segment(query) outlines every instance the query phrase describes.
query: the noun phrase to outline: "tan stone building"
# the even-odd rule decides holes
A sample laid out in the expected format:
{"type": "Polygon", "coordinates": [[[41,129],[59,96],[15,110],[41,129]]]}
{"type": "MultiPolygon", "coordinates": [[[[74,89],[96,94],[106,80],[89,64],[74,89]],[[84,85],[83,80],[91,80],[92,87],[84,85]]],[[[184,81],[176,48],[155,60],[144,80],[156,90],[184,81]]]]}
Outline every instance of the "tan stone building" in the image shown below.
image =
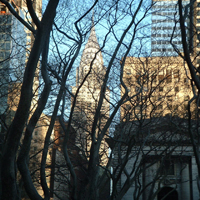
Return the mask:
{"type": "MultiPolygon", "coordinates": [[[[128,119],[143,119],[153,117],[164,116],[167,114],[177,115],[180,117],[185,117],[186,113],[187,105],[188,101],[192,95],[192,92],[190,86],[190,77],[189,72],[182,58],[178,57],[141,57],[143,58],[127,57],[125,63],[124,67],[123,80],[129,92],[127,99],[125,103],[121,109],[121,120],[124,121],[128,119]]],[[[125,91],[125,87],[121,86],[121,95],[123,95],[125,91]]]]}

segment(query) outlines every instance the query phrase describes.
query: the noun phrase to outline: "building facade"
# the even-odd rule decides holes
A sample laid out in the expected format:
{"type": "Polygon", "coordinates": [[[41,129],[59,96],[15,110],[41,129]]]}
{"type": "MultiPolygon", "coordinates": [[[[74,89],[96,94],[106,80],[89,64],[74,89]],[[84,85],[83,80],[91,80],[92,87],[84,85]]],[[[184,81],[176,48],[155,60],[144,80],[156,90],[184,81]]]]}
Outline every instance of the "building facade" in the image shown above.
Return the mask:
{"type": "MultiPolygon", "coordinates": [[[[186,64],[176,51],[183,53],[177,1],[171,1],[153,0],[152,11],[151,49],[151,57],[127,57],[125,62],[123,74],[123,80],[125,87],[121,85],[121,97],[128,91],[128,95],[121,108],[121,123],[116,128],[114,141],[124,141],[115,144],[113,150],[114,154],[113,169],[114,173],[113,177],[117,177],[118,173],[121,172],[120,179],[117,183],[113,178],[113,184],[117,186],[116,196],[123,195],[123,200],[136,199],[146,200],[147,199],[170,199],[177,200],[186,199],[199,200],[199,193],[196,179],[198,176],[198,170],[191,140],[190,131],[194,131],[198,129],[195,119],[198,113],[198,110],[195,102],[191,106],[192,121],[190,129],[188,126],[188,102],[194,95],[191,86],[191,81],[190,73],[186,64]]],[[[199,50],[198,44],[199,42],[197,35],[199,27],[199,0],[187,8],[190,14],[186,17],[187,36],[188,48],[193,58],[193,65],[199,62],[198,54],[199,50]]],[[[182,1],[184,9],[186,5],[189,5],[190,1],[182,1]]]]}
{"type": "MultiPolygon", "coordinates": [[[[186,119],[175,117],[165,116],[167,117],[161,117],[139,121],[137,120],[129,122],[123,122],[116,128],[115,137],[115,141],[121,139],[121,144],[116,145],[114,149],[113,170],[113,177],[117,177],[119,171],[121,175],[119,180],[116,184],[114,178],[113,181],[117,188],[116,195],[124,194],[122,200],[138,199],[141,200],[155,199],[159,200],[163,199],[178,200],[184,199],[199,200],[199,193],[197,184],[198,170],[191,142],[188,131],[188,124],[186,119]],[[130,152],[130,145],[133,145],[130,152]],[[129,188],[126,190],[123,188],[129,188]]],[[[194,129],[196,129],[196,122],[193,120],[194,129]]]]}
{"type": "MultiPolygon", "coordinates": [[[[123,79],[126,86],[129,92],[128,97],[121,109],[121,121],[140,119],[147,119],[153,117],[164,116],[168,114],[177,115],[181,117],[186,117],[188,100],[192,97],[192,92],[190,86],[190,76],[187,67],[183,61],[181,57],[152,57],[144,58],[127,57],[124,67],[123,79]]],[[[121,95],[125,94],[125,88],[121,86],[121,95]]]]}
{"type": "MultiPolygon", "coordinates": [[[[31,45],[33,44],[34,38],[31,32],[18,20],[12,15],[6,6],[2,3],[0,3],[0,71],[1,76],[0,85],[1,89],[0,100],[1,105],[0,112],[1,116],[7,115],[7,123],[9,124],[16,110],[18,105],[21,86],[22,81],[26,63],[30,52],[31,45]],[[10,113],[5,114],[9,109],[10,113]]],[[[15,10],[23,20],[28,21],[30,20],[30,16],[27,15],[27,7],[25,1],[19,0],[11,0],[10,2],[15,10]]],[[[37,17],[41,19],[42,11],[42,0],[38,0],[33,2],[33,7],[35,8],[37,17]]],[[[40,73],[36,72],[33,89],[34,90],[35,98],[37,99],[38,94],[37,90],[39,85],[39,74],[40,73]]],[[[32,102],[32,107],[34,107],[35,101],[32,102]]]]}
{"type": "MultiPolygon", "coordinates": [[[[0,3],[0,90],[1,88],[0,97],[0,102],[1,106],[0,111],[0,120],[1,118],[0,129],[1,139],[0,144],[4,138],[5,132],[10,124],[11,118],[13,117],[16,110],[19,99],[21,85],[22,79],[22,75],[24,71],[24,67],[26,59],[26,52],[24,48],[23,48],[26,43],[26,36],[25,31],[23,26],[7,9],[4,4],[0,3]]],[[[17,1],[12,1],[12,6],[21,17],[24,18],[23,12],[18,6],[17,1]]]]}
{"type": "MultiPolygon", "coordinates": [[[[178,56],[177,52],[173,48],[172,44],[181,52],[183,51],[182,46],[180,27],[180,25],[178,21],[179,19],[179,14],[177,2],[176,0],[152,0],[153,5],[152,8],[152,17],[151,38],[151,49],[152,56],[178,56]]],[[[188,0],[184,0],[183,2],[183,6],[184,6],[190,2],[188,0]]],[[[190,18],[187,18],[187,26],[189,26],[190,22],[190,18]]],[[[188,37],[190,33],[191,32],[188,32],[188,37]]]]}
{"type": "MultiPolygon", "coordinates": [[[[31,32],[20,22],[10,12],[6,6],[2,3],[0,3],[0,106],[0,156],[1,158],[6,133],[11,123],[17,109],[20,97],[21,91],[21,87],[26,64],[30,51],[31,45],[33,44],[34,38],[31,32]]],[[[37,170],[38,166],[41,161],[41,153],[39,153],[43,148],[41,144],[44,140],[46,131],[49,124],[49,120],[43,113],[33,133],[33,137],[32,144],[30,151],[30,159],[29,163],[30,167],[30,173],[32,173],[32,179],[35,186],[38,190],[41,195],[43,195],[43,191],[39,183],[39,171],[37,170]]],[[[22,19],[26,21],[30,20],[27,15],[27,10],[26,2],[21,0],[10,0],[9,2],[22,19]]],[[[34,8],[36,9],[36,13],[39,18],[41,18],[42,12],[42,0],[38,1],[34,1],[34,8]]],[[[35,100],[39,97],[37,92],[39,84],[39,75],[37,72],[36,75],[33,88],[35,96],[35,100]]],[[[22,194],[22,199],[28,199],[27,195],[25,194],[23,189],[22,194]]],[[[50,163],[50,156],[48,154],[47,163],[50,163]]],[[[32,101],[32,109],[35,105],[36,101],[32,101]]],[[[49,172],[47,169],[47,173],[49,176],[49,172]]]]}

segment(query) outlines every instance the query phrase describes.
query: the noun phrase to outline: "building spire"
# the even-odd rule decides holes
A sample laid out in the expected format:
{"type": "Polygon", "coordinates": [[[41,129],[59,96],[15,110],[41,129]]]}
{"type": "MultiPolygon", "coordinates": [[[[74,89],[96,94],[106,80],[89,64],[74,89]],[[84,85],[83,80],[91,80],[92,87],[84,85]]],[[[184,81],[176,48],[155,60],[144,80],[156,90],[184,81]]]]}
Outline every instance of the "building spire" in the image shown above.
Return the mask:
{"type": "Polygon", "coordinates": [[[98,41],[96,35],[95,27],[94,18],[94,10],[93,8],[92,13],[91,26],[91,30],[90,35],[88,39],[88,41],[85,47],[86,48],[88,48],[88,46],[91,47],[91,46],[97,48],[95,49],[99,49],[99,46],[98,41]]]}
{"type": "Polygon", "coordinates": [[[94,27],[94,9],[93,7],[92,14],[92,27],[94,27]]]}
{"type": "Polygon", "coordinates": [[[95,29],[94,18],[94,9],[93,11],[91,21],[91,28],[89,37],[84,49],[81,59],[80,65],[78,71],[79,76],[79,80],[77,82],[81,81],[82,79],[85,75],[89,69],[90,68],[90,64],[94,58],[95,57],[96,57],[94,62],[93,63],[93,67],[91,68],[95,69],[99,68],[103,69],[103,58],[101,53],[99,44],[97,38],[95,29]],[[95,56],[96,52],[98,54],[95,56]]]}

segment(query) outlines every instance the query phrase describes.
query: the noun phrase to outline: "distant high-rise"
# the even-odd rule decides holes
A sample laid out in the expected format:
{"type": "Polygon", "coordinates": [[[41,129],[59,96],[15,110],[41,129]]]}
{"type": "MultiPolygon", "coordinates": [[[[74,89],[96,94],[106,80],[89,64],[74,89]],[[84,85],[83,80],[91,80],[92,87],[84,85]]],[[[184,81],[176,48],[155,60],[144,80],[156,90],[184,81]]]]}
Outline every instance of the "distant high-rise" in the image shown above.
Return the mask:
{"type": "MultiPolygon", "coordinates": [[[[16,104],[19,94],[19,90],[17,95],[16,86],[19,87],[22,80],[26,58],[26,53],[25,49],[26,41],[26,34],[23,26],[9,11],[4,4],[0,3],[0,88],[1,86],[0,98],[1,106],[0,111],[0,115],[3,115],[7,109],[8,105],[12,107],[10,102],[8,102],[8,93],[12,93],[14,89],[15,92],[11,95],[13,99],[13,103],[16,104]]],[[[23,11],[18,7],[17,1],[12,1],[12,4],[18,14],[24,19],[23,11]]]]}
{"type": "MultiPolygon", "coordinates": [[[[173,1],[174,0],[153,0],[152,13],[152,25],[151,32],[152,30],[151,37],[151,42],[152,56],[176,56],[178,55],[174,49],[172,45],[173,44],[181,53],[182,51],[182,45],[180,27],[177,0],[173,1]]],[[[183,6],[184,6],[190,2],[187,0],[183,0],[183,6]]],[[[190,20],[188,17],[186,20],[188,25],[190,20]]]]}
{"type": "MultiPolygon", "coordinates": [[[[26,64],[29,54],[31,46],[33,42],[34,38],[31,32],[17,19],[12,15],[7,7],[2,3],[0,3],[0,106],[0,133],[3,133],[8,128],[17,108],[20,96],[20,92],[21,86],[23,80],[23,76],[26,64]]],[[[27,14],[27,7],[25,1],[19,0],[13,0],[9,1],[12,6],[22,19],[26,20],[30,20],[27,14]]],[[[37,17],[41,18],[42,11],[41,0],[37,1],[33,1],[33,5],[36,11],[37,17]]],[[[38,88],[39,80],[36,72],[36,77],[34,83],[34,93],[37,96],[36,88],[38,88]]],[[[32,106],[35,102],[33,100],[32,106]]]]}
{"type": "MultiPolygon", "coordinates": [[[[2,3],[0,3],[0,78],[0,85],[1,89],[0,96],[0,104],[1,102],[0,115],[4,113],[9,105],[9,110],[16,111],[19,98],[21,85],[26,63],[29,55],[32,44],[33,44],[34,38],[31,32],[18,20],[12,15],[7,7],[2,3]]],[[[9,2],[22,19],[27,20],[32,23],[30,20],[30,16],[28,16],[28,12],[26,2],[21,0],[13,0],[9,2]]],[[[38,17],[40,19],[42,15],[42,0],[33,0],[33,6],[38,17]]],[[[38,89],[39,81],[39,73],[36,72],[36,76],[34,82],[34,90],[38,89]]],[[[35,95],[38,93],[34,91],[35,95]]]]}

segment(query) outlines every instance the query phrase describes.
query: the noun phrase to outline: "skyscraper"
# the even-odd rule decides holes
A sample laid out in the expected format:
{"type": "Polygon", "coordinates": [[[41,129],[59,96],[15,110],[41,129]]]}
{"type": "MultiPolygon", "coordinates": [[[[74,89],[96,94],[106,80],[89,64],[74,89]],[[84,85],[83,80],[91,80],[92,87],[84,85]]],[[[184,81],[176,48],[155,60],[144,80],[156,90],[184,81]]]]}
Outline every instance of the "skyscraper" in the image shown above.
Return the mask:
{"type": "MultiPolygon", "coordinates": [[[[1,89],[0,96],[1,107],[0,110],[1,122],[8,120],[7,123],[9,123],[8,116],[8,109],[11,115],[12,111],[16,110],[17,105],[19,98],[20,93],[19,92],[19,88],[21,85],[23,74],[25,68],[26,54],[25,48],[26,40],[26,34],[23,26],[9,11],[4,4],[0,3],[0,85],[1,89]]],[[[22,11],[18,6],[19,1],[12,1],[12,6],[21,17],[24,18],[24,15],[22,11]]],[[[5,128],[5,124],[1,123],[3,129],[5,128]]]]}
{"type": "MultiPolygon", "coordinates": [[[[0,115],[4,113],[9,104],[10,110],[16,111],[17,105],[19,100],[20,90],[21,85],[24,71],[25,67],[34,38],[30,30],[29,30],[18,20],[12,15],[6,6],[2,3],[0,3],[0,72],[1,76],[0,83],[1,90],[0,95],[1,108],[0,109],[0,115]]],[[[28,12],[26,2],[21,0],[13,0],[9,2],[15,10],[23,20],[27,21],[30,23],[32,23],[30,16],[28,16],[28,12]]],[[[33,6],[38,17],[40,19],[42,15],[42,0],[33,0],[33,6]]],[[[34,83],[34,90],[38,89],[39,81],[39,73],[36,72],[36,75],[34,83]]],[[[38,93],[34,91],[35,95],[38,93]]]]}
{"type": "MultiPolygon", "coordinates": [[[[183,51],[182,48],[181,34],[180,29],[179,18],[178,5],[178,1],[170,0],[152,0],[153,5],[152,8],[152,25],[151,42],[152,56],[178,56],[177,52],[173,48],[172,44],[181,52],[183,51]]],[[[187,4],[190,2],[187,0],[183,0],[183,7],[187,4]]],[[[188,26],[190,20],[188,17],[186,20],[188,26]]]]}
{"type": "MultiPolygon", "coordinates": [[[[23,81],[23,76],[30,49],[32,43],[34,38],[30,31],[17,19],[12,15],[6,6],[2,3],[0,3],[0,106],[0,149],[3,142],[5,134],[12,120],[17,109],[20,97],[22,81],[23,81]]],[[[21,0],[11,0],[10,3],[20,17],[25,20],[28,20],[25,9],[26,7],[25,2],[21,0]]],[[[41,5],[42,1],[40,0],[34,2],[34,7],[36,7],[36,13],[40,19],[41,16],[41,10],[39,12],[39,8],[41,9],[41,5]]],[[[36,76],[37,80],[34,83],[34,90],[39,87],[37,87],[39,83],[38,76],[36,76]]],[[[35,90],[33,94],[37,94],[35,90]]]]}

